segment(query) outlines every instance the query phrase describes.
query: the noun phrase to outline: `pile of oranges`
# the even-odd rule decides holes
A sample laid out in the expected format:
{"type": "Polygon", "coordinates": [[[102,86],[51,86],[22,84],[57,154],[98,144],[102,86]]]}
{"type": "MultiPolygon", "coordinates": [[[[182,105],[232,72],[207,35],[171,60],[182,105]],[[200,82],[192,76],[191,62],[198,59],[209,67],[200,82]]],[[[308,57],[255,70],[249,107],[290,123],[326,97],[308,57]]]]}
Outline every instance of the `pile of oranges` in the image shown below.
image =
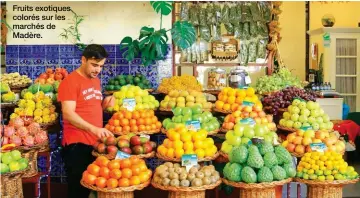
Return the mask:
{"type": "Polygon", "coordinates": [[[155,115],[153,110],[136,110],[134,111],[122,110],[113,114],[113,115],[106,125],[105,128],[114,133],[128,134],[128,133],[132,132],[132,133],[148,131],[159,131],[162,125],[161,123],[155,115]]]}
{"type": "Polygon", "coordinates": [[[84,172],[82,176],[82,180],[87,184],[96,186],[100,188],[106,188],[111,189],[119,187],[126,187],[138,185],[146,182],[150,179],[152,175],[152,171],[147,168],[145,161],[135,156],[125,159],[121,159],[109,160],[104,156],[100,156],[91,164],[87,168],[84,172]]]}
{"type": "Polygon", "coordinates": [[[183,125],[179,125],[177,128],[169,129],[166,134],[167,136],[162,145],[157,148],[157,152],[161,155],[170,158],[180,159],[183,154],[197,154],[198,158],[211,157],[215,155],[217,151],[217,147],[215,146],[212,138],[207,138],[207,131],[201,129],[197,132],[189,130],[183,125]]]}
{"type": "Polygon", "coordinates": [[[251,102],[255,104],[260,102],[258,98],[255,94],[255,92],[254,88],[250,87],[246,89],[236,89],[229,87],[225,87],[227,88],[222,89],[218,96],[218,99],[215,103],[215,108],[219,110],[230,111],[235,111],[242,102],[245,101],[251,102]]]}

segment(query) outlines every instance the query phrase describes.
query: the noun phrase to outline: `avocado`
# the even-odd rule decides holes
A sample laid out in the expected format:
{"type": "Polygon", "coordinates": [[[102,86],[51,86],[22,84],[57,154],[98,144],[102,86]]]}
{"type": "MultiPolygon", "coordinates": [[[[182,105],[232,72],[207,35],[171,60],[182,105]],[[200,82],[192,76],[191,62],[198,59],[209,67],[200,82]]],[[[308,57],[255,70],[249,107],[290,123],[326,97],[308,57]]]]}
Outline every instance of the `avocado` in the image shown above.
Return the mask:
{"type": "Polygon", "coordinates": [[[108,84],[110,85],[114,85],[115,80],[114,79],[110,79],[108,84]]]}
{"type": "Polygon", "coordinates": [[[114,89],[114,85],[109,85],[109,91],[115,90],[114,89]]]}
{"type": "Polygon", "coordinates": [[[120,82],[121,87],[122,86],[126,85],[126,80],[125,79],[121,79],[120,82]]]}
{"type": "Polygon", "coordinates": [[[127,81],[133,80],[133,76],[131,75],[127,75],[126,78],[127,81]]]}
{"type": "Polygon", "coordinates": [[[124,75],[118,75],[114,78],[119,81],[120,81],[120,80],[125,78],[124,75]]]}
{"type": "Polygon", "coordinates": [[[120,84],[119,81],[115,80],[114,83],[114,85],[119,85],[120,84]]]}
{"type": "Polygon", "coordinates": [[[114,91],[115,90],[117,91],[121,89],[121,86],[119,85],[115,85],[114,87],[114,91]]]}
{"type": "Polygon", "coordinates": [[[141,81],[140,77],[135,77],[134,79],[134,83],[139,84],[141,81]]]}

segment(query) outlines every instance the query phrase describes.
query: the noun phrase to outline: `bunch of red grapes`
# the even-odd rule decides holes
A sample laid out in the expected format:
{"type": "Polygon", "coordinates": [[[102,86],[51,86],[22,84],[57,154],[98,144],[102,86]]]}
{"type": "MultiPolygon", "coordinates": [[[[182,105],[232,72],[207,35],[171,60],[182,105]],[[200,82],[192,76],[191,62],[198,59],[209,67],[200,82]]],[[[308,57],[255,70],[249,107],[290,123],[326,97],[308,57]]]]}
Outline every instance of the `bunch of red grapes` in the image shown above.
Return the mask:
{"type": "Polygon", "coordinates": [[[282,90],[265,97],[262,100],[263,106],[269,106],[273,107],[268,112],[274,115],[277,115],[278,113],[279,108],[287,108],[292,103],[293,99],[298,98],[300,98],[306,101],[316,101],[317,94],[311,90],[307,90],[295,87],[288,87],[282,90]]]}

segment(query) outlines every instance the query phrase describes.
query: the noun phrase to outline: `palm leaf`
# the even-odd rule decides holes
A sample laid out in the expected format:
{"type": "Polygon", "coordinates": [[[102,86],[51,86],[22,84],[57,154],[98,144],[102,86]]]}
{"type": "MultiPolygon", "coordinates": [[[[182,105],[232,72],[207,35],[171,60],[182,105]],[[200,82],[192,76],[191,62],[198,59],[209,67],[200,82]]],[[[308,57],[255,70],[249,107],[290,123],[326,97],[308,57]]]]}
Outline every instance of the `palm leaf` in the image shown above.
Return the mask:
{"type": "Polygon", "coordinates": [[[172,2],[170,1],[150,1],[150,3],[155,11],[158,13],[159,13],[163,15],[169,15],[171,13],[172,9],[172,2]]]}
{"type": "Polygon", "coordinates": [[[196,40],[196,36],[195,29],[193,26],[193,25],[186,21],[176,21],[173,25],[173,29],[171,30],[172,36],[172,38],[175,44],[176,45],[181,49],[185,49],[190,47],[196,40]]]}

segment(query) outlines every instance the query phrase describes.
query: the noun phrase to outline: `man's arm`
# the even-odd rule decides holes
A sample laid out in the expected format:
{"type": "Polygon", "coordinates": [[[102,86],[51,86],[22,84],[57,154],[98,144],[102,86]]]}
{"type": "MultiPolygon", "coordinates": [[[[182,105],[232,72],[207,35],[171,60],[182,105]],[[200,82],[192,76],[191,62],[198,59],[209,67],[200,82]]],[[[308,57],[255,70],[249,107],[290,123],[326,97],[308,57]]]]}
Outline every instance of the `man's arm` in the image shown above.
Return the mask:
{"type": "Polygon", "coordinates": [[[95,135],[99,138],[114,136],[111,132],[104,128],[100,128],[93,125],[89,123],[83,119],[75,112],[76,106],[76,102],[74,101],[63,101],[62,104],[62,111],[64,119],[68,120],[71,124],[78,128],[95,135]]]}

